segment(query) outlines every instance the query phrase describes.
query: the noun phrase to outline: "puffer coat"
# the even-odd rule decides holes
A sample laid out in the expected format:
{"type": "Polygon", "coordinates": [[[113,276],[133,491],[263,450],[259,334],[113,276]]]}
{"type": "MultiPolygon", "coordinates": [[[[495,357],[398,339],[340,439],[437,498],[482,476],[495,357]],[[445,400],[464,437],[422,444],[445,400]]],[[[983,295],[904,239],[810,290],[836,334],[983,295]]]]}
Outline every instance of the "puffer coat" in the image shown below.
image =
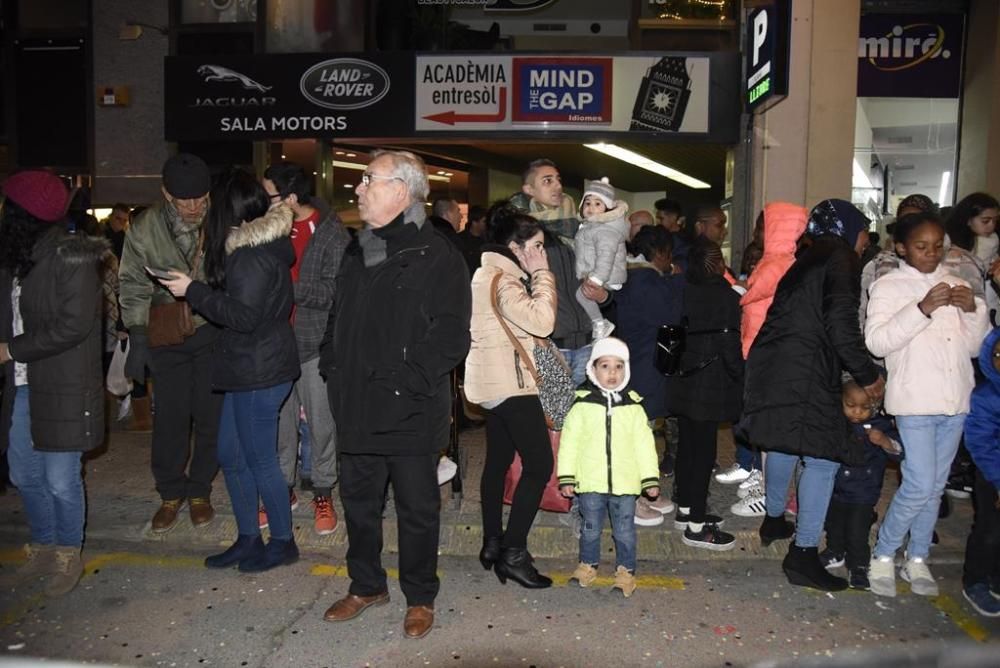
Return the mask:
{"type": "Polygon", "coordinates": [[[826,235],[816,239],[799,257],[780,282],[765,321],[749,352],[746,364],[743,419],[740,426],[748,440],[764,449],[837,461],[858,462],[856,451],[851,457],[842,405],[842,371],[848,371],[862,388],[875,382],[880,372],[865,347],[858,320],[859,282],[859,257],[841,237],[826,235]]]}
{"type": "Polygon", "coordinates": [[[574,239],[577,278],[598,278],[601,285],[621,286],[627,280],[626,265],[627,252],[625,244],[628,237],[629,225],[626,219],[629,208],[625,202],[618,200],[614,208],[585,220],[581,225],[574,239]]]}
{"type": "Polygon", "coordinates": [[[497,286],[497,302],[499,311],[524,349],[531,355],[535,345],[534,337],[545,337],[552,333],[556,317],[556,289],[553,274],[547,270],[536,270],[529,278],[507,249],[488,245],[482,255],[482,265],[475,273],[472,280],[471,348],[466,361],[464,387],[467,399],[473,403],[494,402],[513,396],[537,394],[537,387],[525,363],[507,336],[492,308],[491,292],[495,277],[500,276],[497,286]],[[530,292],[524,283],[529,279],[530,292]]]}
{"type": "MultiPolygon", "coordinates": [[[[102,369],[102,258],[109,248],[107,240],[81,235],[71,235],[57,225],[39,237],[33,250],[34,265],[21,283],[20,307],[24,328],[24,333],[8,340],[11,358],[27,365],[33,448],[43,451],[90,451],[104,442],[104,385],[102,369]]],[[[5,449],[9,435],[14,369],[11,362],[3,365],[8,384],[3,393],[3,419],[0,425],[0,449],[5,449]]],[[[0,272],[0,317],[3,321],[3,330],[9,333],[13,318],[11,303],[12,277],[6,272],[0,272]]]]}

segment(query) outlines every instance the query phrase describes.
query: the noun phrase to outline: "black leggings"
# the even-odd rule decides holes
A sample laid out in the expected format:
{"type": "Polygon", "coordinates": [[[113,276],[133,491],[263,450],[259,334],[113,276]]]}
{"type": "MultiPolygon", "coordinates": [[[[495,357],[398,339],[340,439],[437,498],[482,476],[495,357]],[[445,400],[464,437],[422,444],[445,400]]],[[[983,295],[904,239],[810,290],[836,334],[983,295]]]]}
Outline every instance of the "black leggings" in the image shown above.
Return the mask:
{"type": "Polygon", "coordinates": [[[705,521],[708,491],[713,466],[716,459],[718,422],[714,421],[699,421],[678,415],[678,452],[676,466],[677,506],[690,508],[689,522],[701,523],[705,521]]]}
{"type": "Polygon", "coordinates": [[[509,398],[488,412],[486,420],[487,450],[485,465],[481,480],[481,502],[484,537],[503,536],[502,547],[524,548],[527,544],[527,536],[538,510],[545,486],[549,480],[553,469],[553,457],[544,416],[538,396],[530,395],[509,398]],[[506,531],[502,528],[502,507],[505,475],[513,460],[515,451],[520,455],[523,466],[521,478],[513,496],[513,501],[506,531]]]}

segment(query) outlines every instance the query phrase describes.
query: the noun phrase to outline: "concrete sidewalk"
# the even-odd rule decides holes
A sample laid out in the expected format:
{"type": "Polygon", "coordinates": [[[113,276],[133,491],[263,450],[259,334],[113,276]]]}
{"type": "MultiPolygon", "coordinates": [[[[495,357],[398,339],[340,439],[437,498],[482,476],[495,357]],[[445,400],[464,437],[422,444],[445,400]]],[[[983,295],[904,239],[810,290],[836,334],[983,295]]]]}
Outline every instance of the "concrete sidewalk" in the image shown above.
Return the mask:
{"type": "MultiPolygon", "coordinates": [[[[190,546],[192,551],[208,554],[220,546],[228,546],[238,534],[221,474],[216,478],[213,500],[218,515],[212,523],[198,529],[192,527],[185,512],[175,528],[166,534],[154,534],[149,530],[151,518],[159,504],[149,468],[151,435],[112,431],[107,449],[86,463],[88,514],[86,533],[88,541],[129,541],[190,546]]],[[[724,528],[737,537],[737,548],[727,552],[715,552],[683,546],[680,532],[673,530],[673,515],[667,515],[663,526],[638,528],[638,554],[641,561],[667,562],[705,560],[778,560],[788,551],[785,540],[762,548],[756,532],[760,519],[731,516],[729,506],[736,501],[736,485],[724,486],[712,481],[709,506],[726,520],[724,528]]],[[[464,430],[460,439],[464,493],[461,498],[452,498],[449,484],[442,487],[442,522],[440,555],[477,556],[483,539],[480,523],[479,482],[485,458],[485,429],[464,430]]],[[[335,491],[334,502],[341,522],[334,534],[320,537],[313,532],[310,493],[299,492],[300,506],[293,514],[295,536],[301,550],[341,561],[346,551],[346,533],[342,521],[342,512],[335,491]]],[[[529,548],[536,557],[576,560],[578,543],[563,515],[540,511],[529,539],[529,548]]],[[[932,552],[933,562],[961,562],[973,514],[970,500],[952,500],[953,514],[937,524],[941,542],[932,552]]],[[[27,531],[21,503],[15,490],[0,497],[0,514],[6,519],[0,527],[0,540],[11,546],[27,540],[27,531]]],[[[386,551],[396,552],[395,512],[391,500],[386,511],[384,540],[386,551]]],[[[732,462],[733,448],[730,430],[720,430],[719,464],[725,468],[732,462]]],[[[879,509],[880,518],[895,488],[895,475],[890,471],[879,509]]],[[[611,550],[610,529],[606,528],[605,549],[611,550]]]]}

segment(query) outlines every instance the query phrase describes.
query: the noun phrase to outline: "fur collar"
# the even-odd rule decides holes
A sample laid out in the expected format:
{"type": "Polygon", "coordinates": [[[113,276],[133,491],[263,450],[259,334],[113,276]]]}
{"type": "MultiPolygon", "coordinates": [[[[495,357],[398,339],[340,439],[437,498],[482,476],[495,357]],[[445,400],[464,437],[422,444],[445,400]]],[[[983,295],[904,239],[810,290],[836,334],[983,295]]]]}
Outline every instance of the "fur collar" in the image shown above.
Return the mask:
{"type": "Polygon", "coordinates": [[[110,250],[110,244],[105,238],[88,236],[84,234],[70,234],[60,227],[54,226],[51,230],[45,233],[36,244],[32,254],[36,262],[50,252],[54,252],[59,259],[69,265],[81,265],[102,262],[104,255],[110,250]]]}
{"type": "Polygon", "coordinates": [[[233,229],[225,241],[226,254],[230,254],[239,248],[261,246],[289,235],[292,229],[294,214],[288,205],[280,204],[270,209],[263,217],[243,223],[240,227],[233,229]]]}

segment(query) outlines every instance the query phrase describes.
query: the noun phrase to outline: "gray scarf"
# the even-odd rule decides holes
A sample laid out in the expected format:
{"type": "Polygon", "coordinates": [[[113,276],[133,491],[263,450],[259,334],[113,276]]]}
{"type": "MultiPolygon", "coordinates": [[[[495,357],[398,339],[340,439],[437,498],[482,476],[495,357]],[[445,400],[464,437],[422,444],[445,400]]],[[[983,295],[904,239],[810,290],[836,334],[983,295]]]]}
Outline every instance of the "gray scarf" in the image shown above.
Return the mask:
{"type": "Polygon", "coordinates": [[[193,265],[200,232],[201,232],[202,220],[195,224],[185,222],[176,207],[168,201],[164,207],[165,215],[176,244],[190,265],[193,265]]]}
{"type": "MultiPolygon", "coordinates": [[[[387,241],[374,233],[374,229],[366,224],[365,228],[358,234],[358,240],[362,250],[364,266],[368,268],[379,265],[387,259],[387,241]]],[[[415,202],[406,209],[403,216],[404,224],[412,223],[421,228],[426,219],[423,202],[415,202]]]]}

